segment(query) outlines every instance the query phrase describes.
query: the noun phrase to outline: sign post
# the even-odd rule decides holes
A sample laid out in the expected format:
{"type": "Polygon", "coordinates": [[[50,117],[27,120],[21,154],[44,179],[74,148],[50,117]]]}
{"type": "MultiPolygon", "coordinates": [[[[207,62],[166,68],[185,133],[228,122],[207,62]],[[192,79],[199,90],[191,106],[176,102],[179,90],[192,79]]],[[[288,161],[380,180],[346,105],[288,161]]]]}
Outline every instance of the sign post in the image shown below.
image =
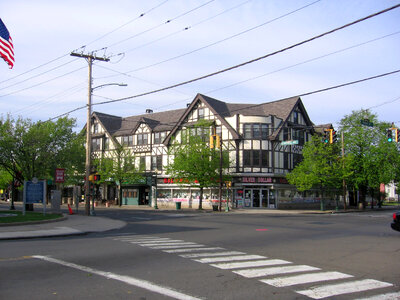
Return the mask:
{"type": "Polygon", "coordinates": [[[25,215],[25,208],[26,204],[42,203],[43,205],[43,213],[45,216],[46,210],[46,181],[42,180],[40,182],[37,178],[33,178],[32,181],[24,181],[23,198],[23,215],[25,215]]]}

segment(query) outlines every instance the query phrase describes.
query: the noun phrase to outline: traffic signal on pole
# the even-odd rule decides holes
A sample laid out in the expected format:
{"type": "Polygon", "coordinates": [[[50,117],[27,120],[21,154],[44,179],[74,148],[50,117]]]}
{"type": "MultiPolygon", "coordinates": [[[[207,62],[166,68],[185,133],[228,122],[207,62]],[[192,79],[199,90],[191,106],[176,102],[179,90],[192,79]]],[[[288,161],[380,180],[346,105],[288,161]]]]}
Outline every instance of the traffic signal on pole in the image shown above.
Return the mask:
{"type": "Polygon", "coordinates": [[[210,149],[213,149],[214,147],[214,135],[211,135],[210,138],[210,149]]]}
{"type": "Polygon", "coordinates": [[[330,137],[330,133],[329,129],[324,129],[324,133],[323,142],[325,143],[329,143],[330,137]]]}
{"type": "Polygon", "coordinates": [[[395,142],[398,143],[400,142],[400,131],[397,127],[395,130],[395,142]]]}
{"type": "Polygon", "coordinates": [[[331,144],[334,143],[338,142],[337,141],[337,134],[335,130],[331,129],[329,129],[330,134],[330,138],[329,140],[331,144]]]}
{"type": "Polygon", "coordinates": [[[393,134],[392,129],[388,129],[387,132],[387,138],[388,142],[392,142],[393,140],[393,134]]]}

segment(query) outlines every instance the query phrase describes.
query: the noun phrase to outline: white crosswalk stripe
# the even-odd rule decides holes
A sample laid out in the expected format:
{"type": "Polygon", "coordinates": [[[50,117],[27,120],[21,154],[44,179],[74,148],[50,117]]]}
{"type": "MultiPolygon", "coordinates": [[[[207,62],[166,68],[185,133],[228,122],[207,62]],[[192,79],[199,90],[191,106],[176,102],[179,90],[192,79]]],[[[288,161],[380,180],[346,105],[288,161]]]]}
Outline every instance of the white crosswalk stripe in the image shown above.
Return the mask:
{"type": "Polygon", "coordinates": [[[233,261],[244,260],[261,259],[266,258],[265,256],[255,255],[243,255],[239,256],[235,256],[219,257],[212,257],[197,259],[194,260],[201,263],[212,263],[216,262],[233,261]]]}
{"type": "Polygon", "coordinates": [[[162,246],[152,246],[148,248],[155,249],[162,249],[160,250],[167,249],[174,249],[183,248],[200,247],[205,245],[203,245],[194,243],[194,244],[189,245],[185,244],[186,245],[179,244],[167,246],[168,245],[162,246]]]}
{"type": "Polygon", "coordinates": [[[400,298],[400,292],[397,292],[393,293],[389,293],[377,295],[365,298],[359,298],[355,300],[399,300],[400,298]]]}
{"type": "Polygon", "coordinates": [[[257,267],[267,266],[278,265],[291,264],[291,262],[283,260],[277,259],[268,259],[266,260],[247,261],[243,262],[227,263],[211,264],[211,266],[216,267],[222,269],[236,269],[240,268],[257,267]]]}
{"type": "Polygon", "coordinates": [[[176,240],[166,239],[160,240],[162,239],[152,240],[145,240],[141,239],[139,240],[135,240],[129,241],[130,243],[137,244],[154,243],[160,243],[177,242],[183,242],[183,240],[176,240]]]}
{"type": "Polygon", "coordinates": [[[284,274],[290,273],[301,272],[320,270],[320,268],[318,268],[306,265],[296,265],[294,266],[272,267],[271,268],[251,269],[246,269],[242,270],[234,271],[233,272],[239,275],[249,278],[253,278],[265,276],[284,274]]]}
{"type": "Polygon", "coordinates": [[[155,243],[151,242],[152,243],[141,243],[138,245],[146,247],[159,246],[166,246],[183,245],[198,245],[197,243],[191,242],[185,242],[181,241],[175,242],[165,241],[167,242],[159,242],[155,243]]]}
{"type": "Polygon", "coordinates": [[[283,287],[301,284],[311,283],[331,280],[335,280],[354,277],[350,275],[338,272],[317,272],[319,273],[314,273],[298,275],[285,277],[280,277],[269,279],[264,279],[260,280],[260,281],[273,286],[278,287],[283,287]]]}
{"type": "Polygon", "coordinates": [[[328,285],[313,287],[311,289],[305,290],[295,291],[298,293],[309,297],[315,299],[320,299],[333,296],[352,293],[370,290],[392,286],[392,284],[371,279],[364,279],[366,280],[353,281],[344,283],[328,285]]]}
{"type": "Polygon", "coordinates": [[[183,249],[169,250],[165,250],[162,252],[171,253],[183,253],[188,252],[205,251],[221,250],[225,250],[224,248],[218,247],[206,247],[202,248],[193,248],[183,249]]]}
{"type": "Polygon", "coordinates": [[[240,255],[245,254],[244,252],[234,251],[226,251],[224,252],[208,252],[204,253],[186,254],[180,255],[181,257],[186,258],[190,258],[207,257],[226,256],[236,255],[240,255]]]}
{"type": "MultiPolygon", "coordinates": [[[[285,260],[268,258],[260,255],[253,255],[238,251],[228,251],[224,248],[220,247],[210,247],[192,242],[186,242],[182,240],[149,236],[132,235],[124,236],[113,237],[113,240],[131,243],[152,249],[158,249],[168,253],[175,253],[184,258],[192,259],[197,262],[210,264],[210,266],[226,270],[230,270],[234,273],[247,278],[258,278],[259,281],[275,287],[288,287],[308,284],[319,283],[321,284],[310,288],[301,290],[293,290],[297,293],[313,299],[319,299],[342,295],[391,287],[393,284],[372,279],[354,280],[354,276],[336,271],[323,272],[320,268],[306,265],[294,265],[290,262],[285,260]],[[341,280],[341,283],[331,283],[336,280],[341,280]],[[351,281],[345,281],[351,279],[351,281]]],[[[386,291],[386,293],[358,299],[356,300],[400,300],[400,292],[390,292],[386,291]]]]}

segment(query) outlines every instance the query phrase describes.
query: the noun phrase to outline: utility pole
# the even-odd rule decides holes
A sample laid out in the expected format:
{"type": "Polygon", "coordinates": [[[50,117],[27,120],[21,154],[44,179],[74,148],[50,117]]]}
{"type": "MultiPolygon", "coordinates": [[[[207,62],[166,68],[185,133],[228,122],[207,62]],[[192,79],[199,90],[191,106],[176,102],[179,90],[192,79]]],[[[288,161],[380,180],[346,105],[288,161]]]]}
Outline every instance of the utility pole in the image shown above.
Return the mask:
{"type": "Polygon", "coordinates": [[[97,60],[104,61],[108,62],[110,58],[98,57],[92,54],[87,54],[71,52],[71,56],[83,58],[87,59],[89,69],[88,76],[88,99],[87,108],[86,141],[86,150],[85,173],[85,214],[88,216],[94,214],[94,198],[92,204],[92,209],[90,206],[90,183],[89,179],[91,168],[91,119],[92,81],[92,66],[93,60],[97,60]]]}
{"type": "MultiPolygon", "coordinates": [[[[342,130],[341,137],[341,145],[343,165],[343,171],[345,170],[344,165],[345,162],[344,161],[345,156],[344,145],[344,134],[342,130]]],[[[346,193],[347,195],[346,188],[346,182],[344,176],[343,179],[343,194],[344,210],[346,210],[346,193]]]]}

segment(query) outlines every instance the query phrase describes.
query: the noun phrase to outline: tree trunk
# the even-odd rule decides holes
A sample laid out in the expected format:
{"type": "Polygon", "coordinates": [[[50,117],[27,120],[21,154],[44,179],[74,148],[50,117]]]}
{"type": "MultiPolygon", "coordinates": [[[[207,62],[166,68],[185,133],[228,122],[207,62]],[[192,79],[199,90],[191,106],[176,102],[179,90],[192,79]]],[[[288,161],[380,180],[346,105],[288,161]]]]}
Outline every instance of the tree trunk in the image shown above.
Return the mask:
{"type": "Polygon", "coordinates": [[[120,185],[118,185],[118,205],[121,206],[122,206],[122,186],[120,185]]]}
{"type": "Polygon", "coordinates": [[[200,187],[200,191],[199,202],[199,208],[197,209],[202,210],[202,206],[203,194],[203,187],[200,187]]]}

